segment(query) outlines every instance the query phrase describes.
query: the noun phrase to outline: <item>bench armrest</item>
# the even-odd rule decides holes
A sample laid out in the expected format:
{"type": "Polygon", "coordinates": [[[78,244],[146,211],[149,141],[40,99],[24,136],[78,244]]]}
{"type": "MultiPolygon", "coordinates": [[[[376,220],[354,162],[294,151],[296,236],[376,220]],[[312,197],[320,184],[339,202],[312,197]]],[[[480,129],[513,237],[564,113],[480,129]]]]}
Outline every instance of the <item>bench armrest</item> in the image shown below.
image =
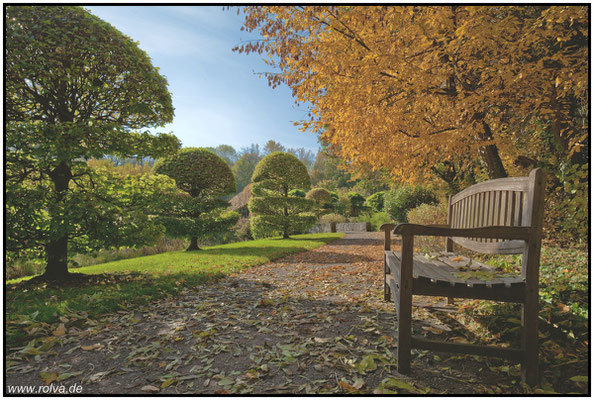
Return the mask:
{"type": "Polygon", "coordinates": [[[382,224],[379,229],[381,231],[387,231],[385,230],[391,231],[398,225],[390,223],[384,223],[386,224],[382,224]]]}
{"type": "Polygon", "coordinates": [[[468,228],[462,229],[456,228],[452,228],[442,225],[399,224],[393,231],[394,234],[406,235],[425,236],[460,237],[485,238],[515,240],[528,240],[533,231],[530,227],[502,226],[489,226],[477,228],[468,228]]]}

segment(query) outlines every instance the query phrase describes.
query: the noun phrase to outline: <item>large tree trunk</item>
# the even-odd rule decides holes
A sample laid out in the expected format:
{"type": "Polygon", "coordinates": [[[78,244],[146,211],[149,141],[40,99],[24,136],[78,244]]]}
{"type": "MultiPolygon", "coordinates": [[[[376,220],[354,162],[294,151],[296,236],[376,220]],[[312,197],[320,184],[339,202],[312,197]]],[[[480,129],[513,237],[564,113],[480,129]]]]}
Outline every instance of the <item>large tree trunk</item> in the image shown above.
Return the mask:
{"type": "MultiPolygon", "coordinates": [[[[499,154],[496,144],[491,144],[479,147],[479,154],[487,171],[488,175],[490,179],[504,178],[508,176],[499,154]]],[[[478,113],[474,115],[477,120],[481,119],[483,130],[479,132],[479,139],[484,140],[492,140],[493,138],[492,132],[490,127],[484,120],[484,113],[478,113]]]]}
{"type": "MultiPolygon", "coordinates": [[[[283,229],[283,239],[289,239],[289,225],[287,221],[288,213],[288,209],[286,205],[287,204],[285,204],[283,212],[284,218],[285,216],[285,221],[283,229]]],[[[289,191],[287,186],[286,185],[283,189],[283,193],[285,198],[288,198],[288,191],[289,191]]]]}
{"type": "Polygon", "coordinates": [[[198,241],[197,237],[191,237],[190,241],[190,245],[187,249],[186,251],[189,251],[200,250],[199,246],[198,245],[198,241]]]}
{"type": "Polygon", "coordinates": [[[56,201],[57,199],[56,209],[51,212],[51,222],[50,226],[59,233],[50,232],[52,239],[46,244],[46,251],[47,263],[43,277],[46,279],[66,279],[69,275],[67,262],[68,260],[68,234],[67,223],[61,203],[65,195],[72,176],[70,168],[65,162],[61,162],[49,175],[54,185],[56,192],[56,201]]]}

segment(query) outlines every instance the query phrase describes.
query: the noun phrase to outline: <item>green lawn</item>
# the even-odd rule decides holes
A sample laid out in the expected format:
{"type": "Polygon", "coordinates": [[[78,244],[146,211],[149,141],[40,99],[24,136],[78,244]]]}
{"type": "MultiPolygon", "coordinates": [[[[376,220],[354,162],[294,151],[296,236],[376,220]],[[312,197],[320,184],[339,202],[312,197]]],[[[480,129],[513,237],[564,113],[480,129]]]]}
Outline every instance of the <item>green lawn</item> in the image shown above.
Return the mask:
{"type": "Polygon", "coordinates": [[[178,293],[183,289],[214,280],[247,267],[259,265],[284,256],[313,249],[343,237],[343,233],[324,233],[318,234],[295,235],[290,239],[273,238],[214,246],[191,252],[179,251],[123,260],[74,269],[75,272],[96,275],[94,282],[61,286],[31,285],[21,281],[32,278],[28,277],[8,281],[5,286],[6,300],[5,304],[7,326],[6,338],[8,346],[22,344],[33,337],[51,333],[52,327],[62,317],[71,321],[92,318],[104,313],[124,309],[178,293]]]}

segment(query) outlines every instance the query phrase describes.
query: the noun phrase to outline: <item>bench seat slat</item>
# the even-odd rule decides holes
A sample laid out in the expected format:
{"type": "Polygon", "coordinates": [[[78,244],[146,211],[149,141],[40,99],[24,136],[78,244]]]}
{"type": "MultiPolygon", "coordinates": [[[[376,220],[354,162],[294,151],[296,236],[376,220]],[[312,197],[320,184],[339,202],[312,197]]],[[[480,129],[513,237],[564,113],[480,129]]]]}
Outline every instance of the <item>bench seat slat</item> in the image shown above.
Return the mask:
{"type": "MultiPolygon", "coordinates": [[[[491,273],[495,273],[495,268],[489,265],[473,260],[471,264],[469,258],[452,253],[441,253],[433,259],[429,259],[419,254],[414,255],[413,262],[413,279],[425,283],[456,287],[464,287],[468,286],[476,288],[488,288],[520,287],[524,285],[522,277],[508,277],[494,276],[487,279],[482,279],[472,276],[466,279],[456,276],[460,272],[458,266],[465,266],[471,271],[478,267],[482,271],[486,271],[491,273]],[[458,256],[460,260],[454,261],[458,256]]],[[[400,253],[390,251],[386,251],[386,258],[388,267],[396,282],[400,282],[400,253]]]]}

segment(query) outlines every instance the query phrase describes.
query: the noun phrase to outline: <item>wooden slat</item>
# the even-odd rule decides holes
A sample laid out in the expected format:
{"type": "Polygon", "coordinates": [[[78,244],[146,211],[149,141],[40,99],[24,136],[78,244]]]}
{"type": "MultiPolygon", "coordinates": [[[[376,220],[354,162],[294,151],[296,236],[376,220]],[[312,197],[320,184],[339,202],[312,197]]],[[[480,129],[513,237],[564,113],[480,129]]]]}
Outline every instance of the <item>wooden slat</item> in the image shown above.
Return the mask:
{"type": "Polygon", "coordinates": [[[452,196],[452,202],[456,203],[460,200],[476,193],[492,190],[504,190],[523,191],[527,191],[529,181],[529,177],[514,177],[512,178],[505,178],[490,180],[476,184],[452,196]]]}
{"type": "Polygon", "coordinates": [[[416,256],[414,262],[413,277],[417,270],[417,279],[424,280],[431,280],[440,285],[445,285],[449,286],[454,285],[449,277],[439,273],[436,268],[420,259],[423,256],[416,256]]]}
{"type": "Polygon", "coordinates": [[[501,238],[511,240],[529,240],[531,231],[528,227],[498,226],[481,227],[464,229],[456,229],[438,225],[399,224],[395,229],[393,233],[402,235],[409,234],[417,236],[439,236],[443,237],[447,236],[467,238],[501,238]]]}
{"type": "Polygon", "coordinates": [[[460,237],[452,237],[453,242],[470,250],[486,254],[522,254],[526,245],[525,242],[517,240],[511,240],[488,243],[478,243],[469,239],[460,237]]]}
{"type": "Polygon", "coordinates": [[[413,267],[414,245],[414,236],[409,234],[403,234],[402,239],[401,266],[400,271],[401,275],[399,283],[399,317],[397,322],[398,330],[397,337],[398,341],[397,356],[397,369],[399,373],[406,373],[410,372],[411,345],[412,323],[412,306],[413,280],[412,275],[413,267]]]}
{"type": "MultiPolygon", "coordinates": [[[[492,225],[494,225],[495,226],[499,224],[500,213],[501,209],[500,210],[501,198],[501,191],[494,191],[494,204],[493,221],[492,225]]],[[[492,242],[499,242],[499,239],[493,239],[492,242]]]]}
{"type": "Polygon", "coordinates": [[[389,251],[385,251],[386,261],[387,266],[391,273],[394,277],[396,280],[396,282],[400,282],[400,262],[401,262],[399,257],[395,252],[389,251]]]}
{"type": "Polygon", "coordinates": [[[386,275],[386,279],[385,281],[389,288],[390,288],[391,298],[395,305],[396,313],[397,313],[397,317],[399,317],[399,296],[398,289],[399,291],[398,285],[395,279],[390,275],[386,275]]]}
{"type": "MultiPolygon", "coordinates": [[[[493,220],[492,216],[493,212],[492,195],[493,191],[490,191],[485,193],[485,218],[483,224],[485,226],[493,226],[493,220]]],[[[490,243],[493,240],[490,238],[484,240],[484,242],[490,243]]]]}
{"type": "Polygon", "coordinates": [[[522,224],[522,217],[523,197],[523,192],[517,192],[516,197],[515,211],[514,224],[516,226],[521,226],[522,224]]]}
{"type": "Polygon", "coordinates": [[[463,298],[488,300],[517,303],[523,303],[525,299],[525,292],[523,287],[513,286],[515,287],[491,288],[487,287],[479,289],[468,286],[461,287],[457,286],[453,287],[444,285],[437,285],[433,283],[422,282],[418,280],[413,280],[413,294],[418,295],[463,298]]]}
{"type": "MultiPolygon", "coordinates": [[[[504,281],[497,277],[493,277],[488,280],[484,280],[468,282],[474,284],[474,286],[482,286],[475,283],[484,283],[488,287],[502,288],[506,286],[504,281]]],[[[482,263],[472,259],[472,262],[469,267],[469,270],[475,270],[476,267],[480,268],[481,271],[488,271],[496,274],[495,268],[487,264],[482,263]]],[[[453,256],[441,256],[437,258],[447,267],[452,269],[452,271],[456,271],[458,269],[458,265],[451,260],[453,256]]],[[[466,265],[470,262],[469,258],[461,256],[456,257],[462,257],[462,260],[460,262],[461,265],[466,265]]]]}
{"type": "Polygon", "coordinates": [[[502,212],[501,219],[498,225],[503,226],[508,226],[507,222],[509,213],[509,198],[510,196],[509,191],[503,191],[502,194],[502,212]]]}
{"type": "Polygon", "coordinates": [[[413,336],[411,342],[412,347],[420,349],[437,351],[461,353],[485,356],[504,358],[516,361],[522,360],[524,351],[520,349],[492,346],[482,346],[480,345],[444,342],[428,340],[417,336],[413,336]]]}
{"type": "Polygon", "coordinates": [[[500,279],[504,282],[505,286],[509,288],[522,287],[526,286],[524,280],[520,277],[501,277],[500,279]]]}
{"type": "Polygon", "coordinates": [[[428,260],[432,269],[434,274],[441,277],[441,279],[447,281],[452,286],[466,286],[466,283],[461,279],[454,275],[454,270],[448,266],[444,264],[441,260],[438,259],[434,260],[428,260]]]}
{"type": "Polygon", "coordinates": [[[516,201],[516,192],[514,191],[510,191],[511,196],[510,205],[509,215],[509,219],[510,220],[506,221],[506,226],[514,226],[514,221],[516,201]]]}

